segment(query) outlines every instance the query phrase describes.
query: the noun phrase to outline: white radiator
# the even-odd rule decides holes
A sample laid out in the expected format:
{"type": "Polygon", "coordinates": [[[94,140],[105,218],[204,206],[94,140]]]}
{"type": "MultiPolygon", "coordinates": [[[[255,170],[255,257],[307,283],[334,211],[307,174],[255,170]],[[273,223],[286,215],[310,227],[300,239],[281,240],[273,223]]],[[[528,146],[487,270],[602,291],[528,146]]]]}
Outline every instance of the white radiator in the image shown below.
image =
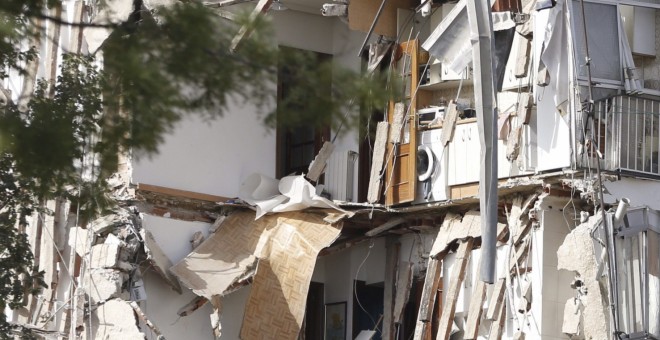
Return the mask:
{"type": "Polygon", "coordinates": [[[325,174],[325,190],[331,195],[331,199],[343,201],[353,201],[355,167],[355,163],[359,154],[353,151],[336,151],[328,158],[325,174]]]}

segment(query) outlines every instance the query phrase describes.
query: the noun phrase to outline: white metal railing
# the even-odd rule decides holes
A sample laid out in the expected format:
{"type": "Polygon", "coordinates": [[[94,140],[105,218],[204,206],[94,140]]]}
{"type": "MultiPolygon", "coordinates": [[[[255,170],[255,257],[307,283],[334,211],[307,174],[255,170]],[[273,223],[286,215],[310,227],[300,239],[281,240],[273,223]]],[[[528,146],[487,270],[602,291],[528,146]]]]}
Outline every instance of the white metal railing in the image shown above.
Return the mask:
{"type": "MultiPolygon", "coordinates": [[[[620,95],[597,101],[594,108],[594,129],[590,122],[585,129],[578,128],[578,130],[586,131],[586,140],[590,140],[593,135],[596,147],[602,155],[601,165],[604,170],[623,170],[656,175],[660,175],[660,170],[658,166],[660,151],[660,101],[638,97],[620,95]]],[[[597,158],[589,145],[576,148],[580,151],[576,161],[578,166],[592,166],[597,158]]]]}

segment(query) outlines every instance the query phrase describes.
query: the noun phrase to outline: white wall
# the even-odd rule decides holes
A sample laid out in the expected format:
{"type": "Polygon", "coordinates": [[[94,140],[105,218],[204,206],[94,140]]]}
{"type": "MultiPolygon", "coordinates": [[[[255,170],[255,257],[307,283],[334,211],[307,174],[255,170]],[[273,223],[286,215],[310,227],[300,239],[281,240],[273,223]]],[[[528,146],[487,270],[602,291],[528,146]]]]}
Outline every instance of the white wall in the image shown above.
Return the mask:
{"type": "Polygon", "coordinates": [[[604,196],[605,203],[613,204],[623,198],[629,198],[631,201],[631,207],[648,206],[655,210],[660,210],[660,182],[654,180],[635,178],[626,178],[624,177],[619,180],[610,182],[604,182],[605,189],[604,196]]]}
{"type": "MultiPolygon", "coordinates": [[[[178,318],[177,311],[197,296],[183,286],[183,294],[177,294],[160,276],[152,270],[146,270],[143,274],[147,300],[141,303],[141,307],[150,320],[157,326],[167,339],[205,339],[212,340],[213,336],[209,316],[212,310],[209,304],[204,306],[189,316],[178,318]]],[[[152,233],[156,241],[171,261],[176,263],[192,251],[190,241],[195,232],[200,231],[207,237],[210,224],[182,221],[147,215],[143,215],[143,226],[152,233]]],[[[157,338],[150,333],[148,328],[141,327],[151,340],[157,338]]],[[[240,306],[227,306],[238,308],[240,306]]],[[[228,324],[228,328],[233,328],[228,324]]]]}
{"type": "Polygon", "coordinates": [[[557,267],[558,260],[557,251],[568,233],[575,228],[574,216],[575,212],[569,201],[564,198],[545,197],[540,206],[543,211],[540,215],[541,221],[541,229],[536,233],[537,239],[534,246],[543,248],[534,252],[542,256],[542,261],[535,268],[542,268],[542,273],[535,272],[535,288],[541,288],[540,292],[533,291],[536,301],[541,300],[541,305],[534,306],[541,309],[539,323],[541,327],[541,334],[543,339],[567,339],[561,331],[565,304],[568,299],[575,296],[575,291],[569,287],[574,278],[574,273],[563,270],[559,271],[557,267]]]}
{"type": "MultiPolygon", "coordinates": [[[[252,173],[258,172],[275,178],[276,164],[276,131],[265,129],[256,107],[248,103],[231,105],[222,118],[208,122],[196,117],[187,117],[177,124],[171,134],[166,135],[159,154],[150,158],[142,157],[134,163],[133,182],[150,184],[229,197],[235,197],[243,180],[252,173]]],[[[335,18],[330,18],[293,11],[269,12],[272,19],[276,37],[280,45],[337,55],[338,62],[354,70],[359,70],[360,63],[357,57],[360,33],[350,32],[344,23],[335,18]]],[[[357,133],[351,132],[342,135],[337,141],[336,151],[350,150],[358,151],[357,133]]],[[[263,114],[275,107],[272,102],[270,108],[264,109],[263,114]]],[[[357,184],[353,195],[357,196],[357,184]]]]}
{"type": "Polygon", "coordinates": [[[256,113],[256,108],[249,104],[242,106],[234,106],[225,112],[224,117],[211,121],[206,121],[196,116],[187,116],[177,125],[172,133],[165,135],[164,142],[160,147],[160,153],[150,159],[144,158],[139,159],[134,163],[133,182],[143,183],[230,197],[235,197],[243,180],[252,173],[257,172],[275,178],[275,132],[266,129],[256,113]]]}

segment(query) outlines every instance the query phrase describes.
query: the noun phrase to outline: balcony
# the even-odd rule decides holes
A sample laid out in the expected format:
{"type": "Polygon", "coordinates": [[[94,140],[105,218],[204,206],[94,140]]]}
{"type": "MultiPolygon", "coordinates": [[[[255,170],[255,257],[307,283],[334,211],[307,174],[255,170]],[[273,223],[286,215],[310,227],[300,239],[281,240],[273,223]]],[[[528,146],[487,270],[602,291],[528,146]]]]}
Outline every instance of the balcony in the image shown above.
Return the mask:
{"type": "MultiPolygon", "coordinates": [[[[587,138],[595,132],[593,140],[597,143],[596,147],[602,155],[601,165],[604,170],[625,172],[654,177],[660,175],[658,164],[660,147],[660,101],[646,98],[621,95],[600,100],[595,103],[595,129],[591,129],[591,123],[586,128],[587,138]]],[[[578,145],[578,153],[576,162],[579,167],[593,167],[596,155],[592,152],[592,148],[582,148],[578,145]]],[[[577,135],[581,136],[581,128],[579,123],[577,135]]]]}

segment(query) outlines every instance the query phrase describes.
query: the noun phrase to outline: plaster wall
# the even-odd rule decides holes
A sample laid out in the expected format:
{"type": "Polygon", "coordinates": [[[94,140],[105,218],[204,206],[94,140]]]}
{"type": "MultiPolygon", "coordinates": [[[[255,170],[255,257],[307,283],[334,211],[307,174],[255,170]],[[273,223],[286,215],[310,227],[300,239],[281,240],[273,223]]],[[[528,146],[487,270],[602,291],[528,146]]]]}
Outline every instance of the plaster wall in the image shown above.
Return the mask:
{"type": "MultiPolygon", "coordinates": [[[[141,157],[134,163],[133,182],[144,183],[235,198],[244,179],[251,174],[256,172],[275,178],[276,164],[276,130],[267,129],[262,122],[263,116],[275,108],[274,95],[271,103],[265,108],[260,110],[250,103],[233,102],[221,118],[208,121],[196,116],[188,116],[176,125],[172,132],[164,137],[164,141],[160,148],[160,153],[151,157],[141,157]]],[[[353,69],[359,69],[359,59],[353,52],[358,39],[357,33],[351,32],[337,18],[330,18],[293,11],[273,12],[268,14],[272,19],[278,44],[286,46],[337,55],[337,61],[341,64],[353,69]],[[334,40],[339,42],[335,47],[334,40]]],[[[338,141],[336,150],[358,150],[356,132],[347,133],[342,136],[338,141]]],[[[273,94],[277,91],[273,83],[273,94]]],[[[357,193],[357,185],[355,185],[355,197],[357,193]]]]}
{"type": "MultiPolygon", "coordinates": [[[[179,318],[177,314],[178,309],[185,305],[197,296],[189,290],[183,287],[183,294],[179,294],[169,287],[160,276],[152,270],[147,269],[142,272],[147,297],[146,301],[141,302],[140,306],[148,317],[161,331],[167,339],[213,339],[209,316],[212,312],[209,303],[187,317],[179,318]]],[[[151,232],[162,249],[172,262],[176,263],[183,258],[192,250],[189,241],[195,232],[200,231],[207,237],[210,224],[195,222],[188,222],[147,215],[143,215],[143,224],[146,229],[151,232]]],[[[149,339],[157,339],[154,335],[150,333],[148,328],[140,327],[149,339]]],[[[226,305],[227,310],[235,310],[243,305],[226,305]]],[[[237,326],[227,324],[227,331],[231,332],[234,327],[240,327],[240,322],[237,326]]]]}
{"type": "Polygon", "coordinates": [[[542,339],[566,339],[566,335],[561,332],[565,304],[568,299],[575,296],[575,292],[570,286],[575,273],[557,269],[557,251],[570,231],[575,228],[575,213],[569,201],[563,198],[547,197],[542,200],[540,218],[540,229],[536,231],[537,241],[534,245],[537,249],[536,253],[543,257],[534,268],[542,268],[541,276],[534,281],[535,285],[533,292],[535,301],[541,301],[541,305],[533,306],[537,313],[542,339]]]}
{"type": "Polygon", "coordinates": [[[622,198],[630,198],[632,207],[643,206],[648,206],[656,210],[660,210],[660,182],[653,180],[637,178],[624,177],[619,180],[608,182],[604,182],[605,186],[604,199],[606,203],[613,204],[622,198]]]}

